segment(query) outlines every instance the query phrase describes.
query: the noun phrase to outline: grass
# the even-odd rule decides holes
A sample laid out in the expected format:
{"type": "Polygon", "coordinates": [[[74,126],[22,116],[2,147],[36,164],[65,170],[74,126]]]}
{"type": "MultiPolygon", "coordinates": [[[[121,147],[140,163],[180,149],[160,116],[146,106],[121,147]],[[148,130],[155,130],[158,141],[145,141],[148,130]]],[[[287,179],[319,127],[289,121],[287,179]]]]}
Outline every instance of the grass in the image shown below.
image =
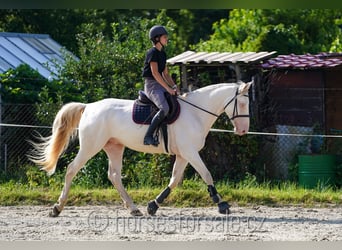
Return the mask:
{"type": "MultiPolygon", "coordinates": [[[[284,206],[289,205],[296,205],[309,207],[316,206],[342,205],[342,189],[325,188],[307,189],[302,188],[293,183],[284,182],[278,185],[267,183],[247,185],[244,183],[233,184],[225,183],[218,183],[216,186],[222,197],[230,203],[242,206],[253,205],[284,206]]],[[[11,183],[0,184],[0,205],[6,206],[15,205],[51,205],[56,202],[61,192],[61,188],[35,187],[29,187],[29,185],[11,183]]],[[[184,207],[199,207],[214,206],[208,194],[206,185],[199,180],[185,180],[182,186],[176,188],[165,201],[163,205],[167,206],[184,207]]],[[[113,188],[93,188],[89,189],[74,185],[71,189],[68,200],[68,205],[74,205],[79,206],[86,205],[121,205],[122,203],[119,193],[113,188]]],[[[138,189],[127,189],[130,195],[137,204],[146,205],[149,200],[153,199],[162,191],[164,187],[154,188],[143,187],[138,189]]]]}

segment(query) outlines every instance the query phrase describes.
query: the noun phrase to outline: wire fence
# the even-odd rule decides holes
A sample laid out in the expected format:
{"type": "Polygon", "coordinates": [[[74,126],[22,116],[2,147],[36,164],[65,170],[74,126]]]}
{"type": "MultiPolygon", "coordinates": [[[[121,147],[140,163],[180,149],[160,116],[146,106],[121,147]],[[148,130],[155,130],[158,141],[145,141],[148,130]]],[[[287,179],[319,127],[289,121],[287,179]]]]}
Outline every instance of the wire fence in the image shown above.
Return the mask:
{"type": "Polygon", "coordinates": [[[1,123],[0,130],[1,134],[0,141],[0,170],[5,173],[15,173],[21,170],[23,165],[25,165],[29,163],[28,159],[26,155],[30,149],[30,145],[28,141],[33,139],[34,130],[45,136],[51,131],[46,128],[32,127],[29,125],[35,124],[35,118],[36,109],[34,105],[7,104],[5,105],[1,105],[1,123]]]}
{"type": "MultiPolygon", "coordinates": [[[[324,138],[320,136],[314,137],[304,135],[312,135],[313,129],[309,127],[281,126],[274,126],[271,130],[261,131],[265,133],[255,135],[251,134],[246,136],[256,136],[260,146],[257,162],[259,175],[266,178],[288,179],[296,164],[296,159],[299,154],[304,154],[313,153],[313,142],[315,139],[318,145],[320,152],[329,153],[338,155],[342,154],[342,130],[331,130],[331,134],[340,136],[333,138],[324,138]]],[[[37,132],[43,136],[47,136],[51,134],[51,129],[48,125],[40,124],[36,119],[37,107],[32,105],[8,104],[1,106],[1,110],[0,131],[1,135],[0,140],[0,172],[13,175],[19,171],[25,171],[25,165],[33,165],[28,159],[27,155],[32,148],[29,141],[34,139],[37,134],[37,132]]],[[[212,133],[223,132],[213,130],[212,133]]],[[[70,145],[75,148],[78,145],[70,145]]]]}

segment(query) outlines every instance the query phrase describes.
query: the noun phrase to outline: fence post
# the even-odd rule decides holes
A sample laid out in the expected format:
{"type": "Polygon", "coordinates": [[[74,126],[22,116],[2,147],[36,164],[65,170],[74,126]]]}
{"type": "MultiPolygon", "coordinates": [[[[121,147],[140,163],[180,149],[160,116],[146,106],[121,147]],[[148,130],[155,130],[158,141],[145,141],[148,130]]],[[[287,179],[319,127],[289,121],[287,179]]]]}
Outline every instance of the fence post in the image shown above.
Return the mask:
{"type": "Polygon", "coordinates": [[[6,175],[7,172],[7,144],[4,144],[4,171],[6,175]]]}

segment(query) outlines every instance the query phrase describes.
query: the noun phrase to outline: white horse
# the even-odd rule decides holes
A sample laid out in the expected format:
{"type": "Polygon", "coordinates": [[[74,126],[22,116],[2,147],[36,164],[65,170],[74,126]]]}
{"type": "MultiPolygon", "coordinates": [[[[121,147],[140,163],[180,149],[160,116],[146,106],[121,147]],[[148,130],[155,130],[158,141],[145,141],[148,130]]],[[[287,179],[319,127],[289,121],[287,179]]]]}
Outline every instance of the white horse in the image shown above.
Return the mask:
{"type": "MultiPolygon", "coordinates": [[[[121,180],[122,160],[125,147],[141,152],[152,153],[166,153],[161,135],[159,139],[161,142],[157,147],[143,144],[143,139],[148,126],[134,123],[132,117],[133,100],[115,99],[111,98],[87,104],[73,102],[65,105],[58,112],[53,123],[52,135],[48,137],[41,137],[41,142],[33,143],[34,149],[29,158],[38,165],[50,175],[54,173],[58,159],[68,146],[70,138],[77,135],[77,126],[80,149],[73,161],[68,165],[63,189],[57,203],[53,207],[50,216],[58,216],[65,206],[72,180],[89,159],[103,149],[106,153],[109,159],[108,177],[119,193],[125,205],[135,217],[143,215],[126,191],[121,180]]],[[[162,202],[177,185],[181,179],[186,166],[190,163],[208,186],[208,190],[213,201],[218,204],[219,212],[225,214],[230,212],[228,203],[222,200],[214,187],[213,178],[199,155],[199,151],[203,148],[207,134],[219,115],[225,112],[232,123],[236,134],[243,135],[247,133],[249,128],[249,105],[248,90],[252,83],[241,83],[237,84],[233,83],[225,83],[210,85],[178,97],[181,107],[179,118],[173,123],[168,125],[169,153],[176,156],[169,185],[156,199],[149,202],[147,210],[150,215],[154,215],[162,202]]]]}

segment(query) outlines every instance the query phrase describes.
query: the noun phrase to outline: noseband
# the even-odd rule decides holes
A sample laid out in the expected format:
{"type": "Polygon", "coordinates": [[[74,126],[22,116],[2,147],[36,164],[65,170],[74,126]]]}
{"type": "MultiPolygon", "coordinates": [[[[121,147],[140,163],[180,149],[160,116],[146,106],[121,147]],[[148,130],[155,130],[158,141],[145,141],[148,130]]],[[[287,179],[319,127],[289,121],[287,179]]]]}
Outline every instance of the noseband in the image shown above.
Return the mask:
{"type": "MultiPolygon", "coordinates": [[[[249,114],[245,115],[240,115],[238,114],[237,103],[237,98],[239,94],[237,89],[234,97],[224,106],[224,111],[234,100],[234,103],[233,116],[231,117],[228,116],[229,120],[234,120],[235,118],[242,117],[250,117],[250,115],[249,114]]],[[[178,96],[177,97],[178,99],[188,104],[193,106],[194,107],[203,111],[216,117],[218,117],[220,116],[216,114],[200,107],[183,99],[178,96]]],[[[245,94],[242,96],[249,97],[248,94],[245,94]]]]}

